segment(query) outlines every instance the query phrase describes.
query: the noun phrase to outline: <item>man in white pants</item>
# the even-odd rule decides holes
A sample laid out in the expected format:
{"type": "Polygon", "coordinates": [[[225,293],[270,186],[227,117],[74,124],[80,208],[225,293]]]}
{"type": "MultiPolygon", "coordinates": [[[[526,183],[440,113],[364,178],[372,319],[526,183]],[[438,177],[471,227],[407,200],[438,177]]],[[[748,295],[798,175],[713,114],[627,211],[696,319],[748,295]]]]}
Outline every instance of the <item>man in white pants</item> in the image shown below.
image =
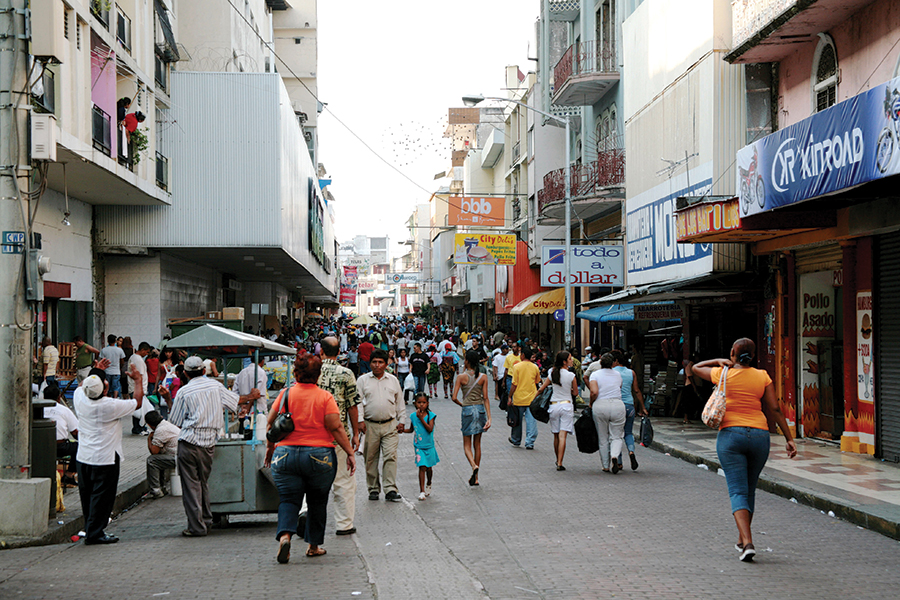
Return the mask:
{"type": "MultiPolygon", "coordinates": [[[[324,358],[318,386],[333,395],[341,413],[341,419],[355,453],[359,445],[358,405],[360,401],[355,378],[351,370],[338,364],[337,359],[340,343],[336,337],[327,337],[319,341],[324,358]]],[[[338,535],[349,535],[357,532],[354,523],[356,487],[356,480],[347,467],[347,456],[340,446],[335,444],[337,459],[337,473],[333,483],[334,503],[334,512],[338,535]]]]}

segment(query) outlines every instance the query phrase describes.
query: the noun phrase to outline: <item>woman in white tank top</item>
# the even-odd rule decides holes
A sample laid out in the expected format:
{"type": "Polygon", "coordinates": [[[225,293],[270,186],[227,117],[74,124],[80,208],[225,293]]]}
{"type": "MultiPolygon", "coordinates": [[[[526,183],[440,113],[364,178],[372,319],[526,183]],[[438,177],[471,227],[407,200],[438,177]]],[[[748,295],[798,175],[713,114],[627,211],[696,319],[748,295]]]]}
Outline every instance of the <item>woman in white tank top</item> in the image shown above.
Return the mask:
{"type": "Polygon", "coordinates": [[[556,456],[556,467],[558,471],[564,471],[563,460],[565,455],[567,434],[574,433],[574,411],[573,396],[578,394],[575,373],[571,370],[574,363],[572,355],[566,351],[561,351],[556,355],[554,367],[550,369],[549,376],[538,391],[539,396],[547,386],[552,385],[552,393],[549,410],[549,424],[554,437],[554,449],[556,456]]]}
{"type": "Polygon", "coordinates": [[[589,383],[593,417],[598,433],[602,468],[604,472],[618,473],[621,468],[617,458],[621,454],[624,437],[624,427],[626,419],[626,411],[621,394],[622,379],[621,375],[612,369],[615,359],[611,353],[604,353],[600,359],[601,368],[592,374],[589,383]]]}

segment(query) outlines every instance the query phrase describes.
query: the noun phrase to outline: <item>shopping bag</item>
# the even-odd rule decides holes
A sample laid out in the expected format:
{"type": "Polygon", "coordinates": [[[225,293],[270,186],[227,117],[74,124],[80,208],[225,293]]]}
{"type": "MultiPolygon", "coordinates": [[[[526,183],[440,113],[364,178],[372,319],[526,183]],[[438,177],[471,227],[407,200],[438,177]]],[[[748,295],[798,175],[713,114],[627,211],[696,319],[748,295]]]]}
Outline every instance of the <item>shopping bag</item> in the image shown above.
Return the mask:
{"type": "Polygon", "coordinates": [[[641,418],[640,435],[641,444],[646,447],[649,447],[652,443],[654,435],[651,420],[647,415],[641,418]]]}
{"type": "Polygon", "coordinates": [[[520,425],[521,419],[521,415],[516,406],[510,405],[507,411],[507,423],[509,427],[514,428],[520,425]]]}
{"type": "Polygon", "coordinates": [[[549,423],[549,411],[550,399],[552,395],[552,390],[550,385],[540,394],[538,394],[532,402],[529,408],[533,417],[537,420],[543,423],[549,423]]]}
{"type": "Polygon", "coordinates": [[[582,412],[581,416],[576,420],[574,427],[578,449],[581,453],[595,453],[599,451],[599,440],[595,424],[592,416],[592,412],[591,408],[585,408],[582,412]]]}
{"type": "Polygon", "coordinates": [[[718,385],[714,389],[701,414],[702,421],[711,428],[718,429],[720,426],[724,417],[726,408],[726,388],[728,367],[724,367],[721,373],[718,385]]]}

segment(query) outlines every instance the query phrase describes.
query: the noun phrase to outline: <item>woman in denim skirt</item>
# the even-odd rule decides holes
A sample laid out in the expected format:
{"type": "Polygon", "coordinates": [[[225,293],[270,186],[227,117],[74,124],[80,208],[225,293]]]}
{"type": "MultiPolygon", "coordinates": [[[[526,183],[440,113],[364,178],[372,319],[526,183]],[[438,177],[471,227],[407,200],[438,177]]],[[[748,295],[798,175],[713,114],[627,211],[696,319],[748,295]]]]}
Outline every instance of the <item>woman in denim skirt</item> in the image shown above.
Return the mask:
{"type": "Polygon", "coordinates": [[[277,443],[268,442],[265,465],[271,467],[272,475],[280,497],[276,538],[279,544],[276,560],[283,564],[289,561],[292,535],[297,534],[299,516],[305,495],[308,508],[304,538],[309,545],[306,554],[309,558],[327,554],[321,546],[324,540],[328,496],[337,471],[335,441],[347,454],[347,467],[352,477],[355,472],[355,454],[342,424],[339,409],[332,394],[318,387],[317,383],[321,372],[322,362],[317,356],[307,353],[297,356],[294,367],[295,384],[288,390],[283,391],[270,409],[267,422],[270,428],[281,410],[282,401],[286,398],[287,404],[285,411],[290,413],[295,429],[277,443]]]}
{"type": "Polygon", "coordinates": [[[766,371],[750,367],[755,357],[755,344],[751,339],[741,338],[733,344],[729,359],[714,359],[695,364],[692,373],[717,385],[725,384],[726,408],[717,438],[717,456],[725,473],[732,511],[739,533],[739,540],[735,545],[742,562],[751,562],[756,554],[752,541],[751,527],[755,506],[755,491],[759,476],[768,458],[771,442],[768,423],[770,419],[778,425],[786,440],[786,450],[789,458],[795,458],[797,451],[788,424],[778,405],[772,380],[766,371]],[[720,381],[726,367],[725,382],[720,381]]]}
{"type": "Polygon", "coordinates": [[[479,485],[478,477],[481,458],[481,435],[491,427],[490,404],[488,398],[487,376],[479,371],[480,362],[479,355],[473,351],[468,351],[465,356],[465,371],[457,377],[451,397],[454,402],[462,407],[461,418],[461,427],[465,455],[472,469],[472,474],[469,480],[470,487],[479,485]],[[462,400],[457,399],[460,391],[462,391],[462,400]]]}

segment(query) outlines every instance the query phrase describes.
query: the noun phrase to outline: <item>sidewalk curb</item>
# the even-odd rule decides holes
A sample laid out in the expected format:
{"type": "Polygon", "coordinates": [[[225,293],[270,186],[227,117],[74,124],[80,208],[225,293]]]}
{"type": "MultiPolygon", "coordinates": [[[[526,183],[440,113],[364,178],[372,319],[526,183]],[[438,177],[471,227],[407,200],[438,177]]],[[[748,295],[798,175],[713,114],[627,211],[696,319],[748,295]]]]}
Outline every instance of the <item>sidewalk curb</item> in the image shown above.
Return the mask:
{"type": "MultiPolygon", "coordinates": [[[[58,515],[50,519],[51,524],[47,532],[39,537],[16,537],[8,538],[0,544],[0,550],[13,549],[64,543],[71,543],[71,537],[84,529],[84,517],[80,514],[70,520],[66,520],[64,515],[58,515]],[[57,524],[61,517],[63,521],[62,525],[57,524]]],[[[113,518],[124,510],[139,500],[149,490],[145,476],[125,483],[125,487],[118,490],[112,513],[113,518]]],[[[79,502],[79,498],[75,496],[72,500],[79,502]]]]}
{"type": "MultiPolygon", "coordinates": [[[[759,477],[758,488],[782,497],[790,499],[796,499],[797,503],[811,507],[824,512],[832,511],[836,517],[894,539],[900,540],[900,523],[895,522],[866,512],[844,503],[827,498],[791,483],[779,480],[764,473],[759,477]]],[[[669,445],[661,441],[654,440],[651,444],[650,448],[662,453],[667,453],[674,457],[696,465],[704,464],[711,470],[717,471],[720,467],[719,463],[690,452],[669,445]]]]}

